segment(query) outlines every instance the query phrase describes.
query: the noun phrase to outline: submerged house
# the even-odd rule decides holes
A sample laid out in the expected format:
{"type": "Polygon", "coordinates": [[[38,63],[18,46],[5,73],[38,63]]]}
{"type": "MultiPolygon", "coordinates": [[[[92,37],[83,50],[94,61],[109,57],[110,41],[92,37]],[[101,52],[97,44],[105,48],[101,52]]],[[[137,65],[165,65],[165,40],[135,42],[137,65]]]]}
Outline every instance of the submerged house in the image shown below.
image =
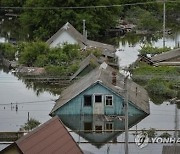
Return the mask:
{"type": "Polygon", "coordinates": [[[36,128],[32,131],[26,135],[22,137],[1,151],[0,152],[0,153],[5,154],[52,154],[50,153],[57,154],[63,153],[70,154],[83,154],[83,152],[72,137],[60,119],[56,116],[40,126],[36,128]]]}
{"type": "Polygon", "coordinates": [[[99,49],[102,53],[102,55],[101,60],[104,61],[104,59],[107,59],[111,61],[116,61],[116,59],[117,59],[115,54],[116,50],[114,46],[108,44],[102,43],[95,41],[94,41],[87,39],[87,37],[83,35],[78,31],[68,22],[65,25],[57,31],[52,37],[47,40],[47,44],[51,47],[55,47],[63,45],[64,43],[73,44],[79,44],[82,50],[95,49],[99,49]]]}
{"type": "MultiPolygon", "coordinates": [[[[105,62],[79,80],[75,82],[67,88],[62,92],[59,99],[57,100],[55,105],[50,113],[51,116],[58,115],[79,115],[77,114],[90,115],[94,114],[101,115],[124,115],[124,95],[125,97],[124,88],[124,76],[108,65],[105,62]]],[[[127,87],[128,92],[129,108],[129,115],[134,114],[138,114],[142,113],[149,114],[149,98],[146,90],[130,80],[128,80],[127,87]]]]}
{"type": "Polygon", "coordinates": [[[174,49],[170,51],[162,53],[152,57],[151,60],[154,64],[154,65],[158,66],[156,65],[160,66],[159,65],[176,66],[180,66],[180,48],[176,48],[178,49],[174,49]]]}

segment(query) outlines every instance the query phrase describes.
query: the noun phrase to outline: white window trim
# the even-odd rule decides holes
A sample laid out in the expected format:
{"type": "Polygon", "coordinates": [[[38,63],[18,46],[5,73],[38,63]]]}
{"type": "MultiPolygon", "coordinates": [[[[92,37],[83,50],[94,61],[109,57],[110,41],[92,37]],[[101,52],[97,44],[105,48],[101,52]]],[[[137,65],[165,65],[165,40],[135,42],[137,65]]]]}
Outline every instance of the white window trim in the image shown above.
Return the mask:
{"type": "Polygon", "coordinates": [[[105,105],[107,106],[111,106],[109,107],[113,106],[114,102],[113,104],[114,97],[113,99],[113,95],[105,95],[105,105]],[[112,105],[107,105],[106,102],[106,97],[107,97],[110,96],[112,97],[112,105]]]}

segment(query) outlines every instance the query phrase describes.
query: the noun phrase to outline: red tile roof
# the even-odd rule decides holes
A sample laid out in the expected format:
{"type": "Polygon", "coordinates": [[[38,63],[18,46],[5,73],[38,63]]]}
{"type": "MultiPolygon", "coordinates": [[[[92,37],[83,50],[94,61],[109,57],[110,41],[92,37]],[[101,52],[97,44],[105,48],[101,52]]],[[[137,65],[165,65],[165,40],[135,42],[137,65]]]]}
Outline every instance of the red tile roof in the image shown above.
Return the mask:
{"type": "Polygon", "coordinates": [[[32,131],[28,134],[24,136],[15,142],[21,151],[26,154],[52,154],[50,153],[57,154],[79,154],[83,153],[72,137],[63,124],[59,118],[59,117],[56,116],[32,131]]]}

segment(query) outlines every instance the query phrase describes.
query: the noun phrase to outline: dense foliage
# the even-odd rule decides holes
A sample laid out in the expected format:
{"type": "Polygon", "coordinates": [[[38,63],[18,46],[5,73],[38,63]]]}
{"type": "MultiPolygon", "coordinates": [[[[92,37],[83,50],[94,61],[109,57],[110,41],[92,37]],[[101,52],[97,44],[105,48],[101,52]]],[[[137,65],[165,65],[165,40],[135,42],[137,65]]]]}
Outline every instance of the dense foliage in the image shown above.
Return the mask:
{"type": "Polygon", "coordinates": [[[53,7],[69,7],[73,6],[74,7],[83,6],[106,5],[118,4],[118,0],[108,0],[104,1],[100,0],[93,1],[89,0],[85,1],[83,0],[79,1],[71,0],[66,1],[54,0],[27,0],[24,6],[27,7],[48,7],[48,9],[36,9],[24,10],[24,11],[21,16],[21,22],[23,26],[33,38],[38,38],[46,40],[47,39],[54,33],[63,25],[68,21],[77,29],[81,32],[82,32],[82,22],[84,18],[86,21],[86,25],[88,32],[88,36],[93,37],[102,32],[106,29],[116,25],[118,17],[119,17],[121,8],[108,8],[74,9],[61,8],[57,9],[50,9],[53,7]]]}
{"type": "Polygon", "coordinates": [[[48,74],[55,75],[70,75],[74,73],[79,67],[79,65],[80,61],[84,59],[86,57],[91,53],[98,57],[102,54],[99,50],[92,50],[82,51],[78,45],[65,44],[62,46],[54,48],[50,48],[45,42],[37,41],[36,42],[22,43],[18,44],[19,58],[19,59],[20,64],[31,67],[45,67],[46,70],[48,74]]]}
{"type": "Polygon", "coordinates": [[[166,52],[171,50],[172,49],[167,47],[163,48],[153,47],[153,46],[149,44],[146,44],[142,46],[140,50],[139,49],[140,54],[145,55],[149,54],[153,55],[163,53],[161,52],[166,52]]]}
{"type": "Polygon", "coordinates": [[[0,43],[0,51],[3,57],[8,59],[9,60],[14,60],[15,58],[15,54],[17,50],[17,49],[14,45],[7,43],[0,43]]]}
{"type": "Polygon", "coordinates": [[[19,53],[19,62],[24,65],[34,67],[34,66],[39,67],[45,67],[48,73],[53,74],[54,76],[54,74],[58,75],[59,74],[63,75],[66,74],[67,76],[68,72],[70,74],[76,71],[79,65],[79,61],[82,57],[81,51],[78,45],[71,45],[67,44],[61,47],[53,48],[49,48],[49,47],[46,43],[38,41],[36,42],[32,42],[23,44],[20,44],[19,53]]]}
{"type": "MultiPolygon", "coordinates": [[[[180,76],[180,69],[179,67],[161,66],[156,67],[147,65],[148,64],[140,63],[138,67],[133,70],[133,77],[134,81],[138,82],[139,84],[143,84],[149,93],[151,95],[155,95],[159,97],[164,97],[164,99],[165,101],[168,97],[169,98],[179,97],[178,90],[179,92],[180,83],[178,79],[176,78],[180,76]]],[[[162,102],[163,100],[161,100],[161,104],[162,102]]]]}
{"type": "MultiPolygon", "coordinates": [[[[23,29],[23,37],[27,37],[31,39],[37,39],[46,40],[56,32],[63,25],[68,21],[78,30],[82,33],[82,20],[85,19],[88,32],[88,37],[92,38],[96,38],[103,35],[108,28],[115,27],[118,23],[118,19],[125,19],[125,21],[136,24],[138,29],[143,30],[152,31],[156,31],[161,29],[162,25],[163,7],[162,2],[158,2],[154,0],[154,3],[149,3],[141,5],[134,5],[134,3],[141,3],[152,2],[152,0],[97,0],[95,1],[89,0],[84,1],[70,0],[65,1],[63,0],[6,0],[1,0],[1,5],[7,7],[30,7],[27,9],[22,9],[20,8],[16,9],[12,9],[10,13],[14,12],[20,14],[20,23],[18,23],[18,27],[24,28],[23,29]],[[90,6],[110,6],[112,5],[120,5],[122,6],[110,7],[92,7],[88,8],[90,6]],[[88,7],[86,8],[81,8],[77,9],[73,8],[66,8],[69,7],[81,7],[83,6],[88,7]],[[133,5],[123,5],[126,4],[130,4],[133,3],[133,5]]],[[[178,22],[180,11],[180,6],[178,3],[166,2],[166,24],[174,27],[178,27],[178,22]]],[[[3,10],[6,12],[8,10],[2,9],[3,10]]],[[[19,33],[22,33],[20,30],[19,33]]]]}
{"type": "Polygon", "coordinates": [[[133,7],[126,12],[126,17],[125,15],[126,20],[133,24],[137,25],[137,29],[142,30],[152,31],[156,31],[161,29],[161,25],[160,21],[159,21],[157,16],[153,13],[147,10],[143,9],[139,7],[133,7]]]}

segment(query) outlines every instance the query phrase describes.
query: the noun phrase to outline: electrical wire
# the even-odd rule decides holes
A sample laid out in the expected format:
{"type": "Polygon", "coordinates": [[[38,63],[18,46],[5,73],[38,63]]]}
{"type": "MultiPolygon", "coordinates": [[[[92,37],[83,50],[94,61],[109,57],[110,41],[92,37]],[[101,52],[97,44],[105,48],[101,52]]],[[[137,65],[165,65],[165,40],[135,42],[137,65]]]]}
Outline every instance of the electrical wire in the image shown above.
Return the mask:
{"type": "Polygon", "coordinates": [[[46,100],[36,101],[22,102],[10,103],[4,104],[0,104],[1,105],[7,105],[20,104],[24,104],[37,103],[46,102],[53,103],[49,101],[56,101],[56,99],[49,99],[51,100],[46,100]]]}
{"type": "MultiPolygon", "coordinates": [[[[14,7],[8,6],[0,7],[0,9],[16,9],[31,10],[52,10],[67,9],[87,9],[102,8],[111,8],[115,7],[128,6],[143,5],[146,4],[161,3],[165,3],[162,1],[152,1],[150,2],[145,2],[129,3],[124,4],[112,5],[102,5],[86,6],[69,6],[65,7],[67,6],[57,7],[14,7]]],[[[166,3],[180,3],[179,1],[166,1],[166,3]]]]}

